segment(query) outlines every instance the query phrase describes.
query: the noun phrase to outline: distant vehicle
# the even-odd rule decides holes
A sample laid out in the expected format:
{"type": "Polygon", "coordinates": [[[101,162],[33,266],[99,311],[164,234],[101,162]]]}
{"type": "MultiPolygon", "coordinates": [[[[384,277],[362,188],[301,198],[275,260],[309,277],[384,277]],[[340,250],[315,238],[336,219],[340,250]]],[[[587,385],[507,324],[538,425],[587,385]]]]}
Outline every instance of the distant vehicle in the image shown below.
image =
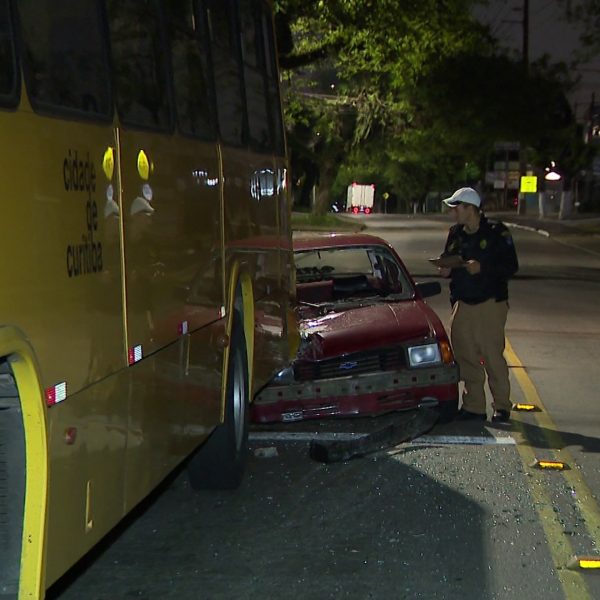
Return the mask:
{"type": "Polygon", "coordinates": [[[348,186],[347,197],[346,210],[355,214],[361,213],[368,214],[373,213],[373,208],[375,189],[375,184],[364,185],[355,182],[348,186]]]}
{"type": "Polygon", "coordinates": [[[425,406],[437,406],[442,420],[451,420],[458,408],[458,371],[446,332],[439,318],[422,298],[440,293],[439,282],[415,284],[395,250],[383,239],[365,234],[327,235],[294,239],[294,253],[296,268],[296,310],[301,341],[295,359],[257,394],[251,413],[254,422],[285,422],[327,417],[373,415],[425,406]]]}

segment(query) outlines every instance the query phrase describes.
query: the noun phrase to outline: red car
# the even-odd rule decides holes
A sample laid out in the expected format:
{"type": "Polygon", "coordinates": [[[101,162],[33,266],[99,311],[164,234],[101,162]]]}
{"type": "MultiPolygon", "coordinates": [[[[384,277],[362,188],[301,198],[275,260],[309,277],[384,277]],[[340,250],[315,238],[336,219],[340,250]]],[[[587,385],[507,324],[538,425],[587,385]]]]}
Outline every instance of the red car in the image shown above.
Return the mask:
{"type": "Polygon", "coordinates": [[[415,283],[392,246],[381,238],[364,234],[329,234],[295,238],[296,290],[300,343],[295,360],[257,394],[252,410],[253,421],[261,423],[281,421],[285,422],[336,416],[374,415],[421,406],[437,406],[442,420],[450,420],[455,415],[458,405],[458,371],[446,332],[440,319],[423,299],[441,292],[440,282],[415,283]]]}

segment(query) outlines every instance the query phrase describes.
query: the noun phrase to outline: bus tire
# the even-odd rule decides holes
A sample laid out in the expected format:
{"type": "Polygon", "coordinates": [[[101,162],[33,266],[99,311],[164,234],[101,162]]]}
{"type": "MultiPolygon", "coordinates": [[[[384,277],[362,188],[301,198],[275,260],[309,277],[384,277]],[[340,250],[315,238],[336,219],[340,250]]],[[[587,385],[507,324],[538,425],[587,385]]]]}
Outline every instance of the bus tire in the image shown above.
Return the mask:
{"type": "Polygon", "coordinates": [[[233,325],[227,379],[225,418],[224,423],[217,427],[191,458],[187,465],[190,482],[193,489],[205,489],[224,490],[237,488],[241,483],[247,460],[248,452],[249,405],[248,364],[245,340],[240,316],[235,316],[233,325]]]}

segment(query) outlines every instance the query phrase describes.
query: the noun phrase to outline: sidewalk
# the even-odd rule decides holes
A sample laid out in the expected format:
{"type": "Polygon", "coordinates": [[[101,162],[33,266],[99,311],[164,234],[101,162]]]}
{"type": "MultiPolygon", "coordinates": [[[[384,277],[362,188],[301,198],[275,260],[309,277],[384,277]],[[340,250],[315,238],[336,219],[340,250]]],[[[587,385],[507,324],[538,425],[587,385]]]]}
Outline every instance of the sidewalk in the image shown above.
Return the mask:
{"type": "Polygon", "coordinates": [[[506,223],[516,227],[533,230],[543,235],[551,236],[574,235],[586,235],[600,238],[600,214],[591,213],[589,214],[578,214],[574,215],[569,218],[559,220],[557,215],[550,215],[544,218],[539,218],[535,215],[520,215],[515,212],[494,212],[489,214],[490,217],[499,219],[506,223]]]}
{"type": "Polygon", "coordinates": [[[509,227],[524,229],[532,231],[550,238],[559,243],[582,250],[587,253],[596,256],[600,256],[600,214],[578,214],[566,219],[558,219],[557,215],[551,215],[543,219],[530,215],[519,215],[513,212],[493,212],[488,216],[502,221],[509,227]]]}

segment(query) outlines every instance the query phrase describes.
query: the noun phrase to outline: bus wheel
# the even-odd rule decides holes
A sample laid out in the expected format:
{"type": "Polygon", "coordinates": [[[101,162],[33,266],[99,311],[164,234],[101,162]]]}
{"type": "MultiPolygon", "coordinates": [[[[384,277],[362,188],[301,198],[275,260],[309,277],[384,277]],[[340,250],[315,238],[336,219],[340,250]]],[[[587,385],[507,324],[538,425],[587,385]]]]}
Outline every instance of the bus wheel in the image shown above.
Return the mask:
{"type": "Polygon", "coordinates": [[[14,377],[8,361],[4,357],[0,361],[0,537],[4,554],[0,563],[0,598],[17,598],[19,585],[22,548],[22,541],[27,472],[25,434],[19,395],[14,377]]]}
{"type": "Polygon", "coordinates": [[[223,424],[217,427],[191,458],[188,464],[188,472],[192,489],[235,489],[240,485],[246,465],[248,450],[249,395],[247,354],[244,334],[241,325],[241,318],[237,317],[234,319],[227,377],[225,420],[223,424]]]}

